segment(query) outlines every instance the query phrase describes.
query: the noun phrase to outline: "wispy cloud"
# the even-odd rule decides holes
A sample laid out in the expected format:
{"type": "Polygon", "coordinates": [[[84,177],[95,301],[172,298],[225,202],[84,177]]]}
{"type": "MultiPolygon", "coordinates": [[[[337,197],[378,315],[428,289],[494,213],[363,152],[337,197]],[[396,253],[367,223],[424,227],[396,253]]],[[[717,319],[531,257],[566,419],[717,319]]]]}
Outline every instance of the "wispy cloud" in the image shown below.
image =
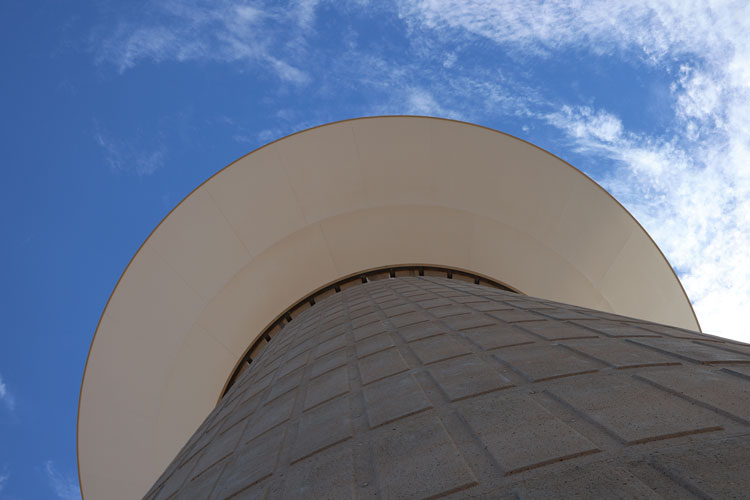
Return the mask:
{"type": "Polygon", "coordinates": [[[112,172],[132,174],[139,176],[147,176],[152,174],[164,165],[166,149],[159,140],[156,146],[144,146],[140,143],[137,145],[127,141],[115,139],[97,125],[94,134],[94,140],[102,150],[106,164],[112,172]]]}
{"type": "Polygon", "coordinates": [[[50,485],[57,497],[62,500],[81,500],[81,492],[77,480],[63,474],[56,469],[52,461],[47,461],[44,466],[45,472],[50,485]]]}
{"type": "Polygon", "coordinates": [[[594,0],[586,2],[576,2],[560,0],[513,0],[502,2],[487,0],[432,0],[410,1],[398,1],[400,13],[415,27],[437,30],[453,30],[454,34],[470,34],[512,47],[520,54],[551,55],[562,47],[577,47],[593,53],[604,54],[625,50],[644,59],[654,62],[680,54],[720,50],[733,35],[739,34],[744,27],[743,15],[747,15],[747,5],[721,1],[709,2],[682,2],[639,0],[628,2],[612,2],[608,0],[594,0]]]}
{"type": "Polygon", "coordinates": [[[137,21],[121,21],[115,26],[104,29],[96,36],[93,45],[99,63],[112,65],[122,73],[141,62],[192,61],[240,62],[257,65],[274,73],[282,80],[296,84],[305,84],[309,79],[308,75],[278,53],[283,52],[298,53],[303,46],[302,35],[310,30],[315,18],[315,7],[318,2],[310,0],[296,2],[291,8],[266,7],[256,3],[229,0],[214,2],[168,0],[147,4],[137,21]],[[289,30],[289,23],[294,24],[298,29],[289,30]]]}
{"type": "Polygon", "coordinates": [[[5,406],[7,410],[11,411],[15,411],[15,399],[13,395],[8,388],[1,375],[0,376],[0,400],[5,406]]]}
{"type": "Polygon", "coordinates": [[[4,469],[2,473],[0,473],[0,492],[1,494],[6,484],[10,478],[10,474],[7,471],[7,469],[4,469]]]}

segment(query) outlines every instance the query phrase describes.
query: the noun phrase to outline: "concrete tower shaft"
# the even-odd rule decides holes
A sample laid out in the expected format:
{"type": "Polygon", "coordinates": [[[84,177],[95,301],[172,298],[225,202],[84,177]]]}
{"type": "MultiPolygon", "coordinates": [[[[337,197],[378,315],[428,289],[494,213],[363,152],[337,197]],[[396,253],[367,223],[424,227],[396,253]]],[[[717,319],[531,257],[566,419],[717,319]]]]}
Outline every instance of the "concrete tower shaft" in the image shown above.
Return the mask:
{"type": "Polygon", "coordinates": [[[445,278],[405,277],[370,282],[335,293],[299,315],[278,333],[242,374],[147,494],[147,499],[190,498],[332,498],[426,499],[430,498],[741,498],[750,488],[745,468],[749,457],[750,346],[694,332],[445,278]]]}

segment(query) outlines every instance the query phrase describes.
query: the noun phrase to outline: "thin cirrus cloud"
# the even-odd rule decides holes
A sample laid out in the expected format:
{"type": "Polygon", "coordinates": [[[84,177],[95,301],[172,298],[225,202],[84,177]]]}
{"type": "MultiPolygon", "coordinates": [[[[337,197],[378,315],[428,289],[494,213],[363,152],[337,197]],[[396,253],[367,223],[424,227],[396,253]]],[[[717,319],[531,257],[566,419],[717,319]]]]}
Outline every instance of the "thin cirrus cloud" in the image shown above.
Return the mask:
{"type": "Polygon", "coordinates": [[[562,134],[572,149],[606,161],[608,168],[595,176],[649,231],[678,272],[705,331],[742,339],[740,315],[750,308],[750,152],[750,6],[747,2],[589,1],[396,0],[388,3],[360,2],[357,8],[399,26],[407,44],[397,58],[359,43],[356,37],[336,51],[312,49],[319,5],[341,9],[343,4],[314,1],[292,2],[286,6],[224,2],[210,4],[167,2],[151,8],[145,22],[120,24],[99,46],[96,59],[123,72],[142,62],[205,60],[261,65],[292,87],[309,85],[370,96],[365,105],[354,110],[363,113],[418,113],[481,121],[505,117],[562,134]],[[537,77],[527,64],[522,71],[505,62],[469,63],[463,55],[472,50],[484,50],[486,55],[505,54],[511,59],[544,62],[575,50],[631,68],[646,68],[669,82],[654,120],[664,124],[635,130],[627,127],[608,89],[597,89],[605,98],[596,101],[561,95],[555,81],[537,77]]]}
{"type": "MultiPolygon", "coordinates": [[[[13,395],[9,390],[1,375],[0,376],[0,400],[6,408],[7,410],[11,412],[15,410],[15,399],[13,395]]],[[[5,479],[7,480],[7,476],[5,479]]]]}
{"type": "Polygon", "coordinates": [[[213,61],[229,63],[240,63],[263,64],[271,68],[282,81],[298,84],[308,83],[309,78],[306,73],[276,54],[284,47],[300,48],[302,34],[306,32],[313,21],[316,1],[299,2],[296,9],[286,10],[270,7],[261,7],[245,2],[181,2],[172,0],[164,2],[158,2],[147,7],[138,22],[121,22],[105,37],[96,39],[95,55],[98,62],[114,65],[119,72],[123,72],[142,62],[183,61],[213,61]],[[288,31],[278,28],[292,22],[297,29],[288,31]]]}
{"type": "Polygon", "coordinates": [[[162,144],[152,145],[146,147],[140,142],[135,143],[115,138],[95,124],[94,140],[103,152],[105,161],[109,169],[114,173],[132,174],[141,177],[151,175],[164,165],[165,148],[162,144]]]}
{"type": "Polygon", "coordinates": [[[47,461],[44,465],[44,471],[49,483],[57,498],[61,500],[81,500],[81,494],[77,479],[65,475],[58,471],[52,461],[47,461]]]}

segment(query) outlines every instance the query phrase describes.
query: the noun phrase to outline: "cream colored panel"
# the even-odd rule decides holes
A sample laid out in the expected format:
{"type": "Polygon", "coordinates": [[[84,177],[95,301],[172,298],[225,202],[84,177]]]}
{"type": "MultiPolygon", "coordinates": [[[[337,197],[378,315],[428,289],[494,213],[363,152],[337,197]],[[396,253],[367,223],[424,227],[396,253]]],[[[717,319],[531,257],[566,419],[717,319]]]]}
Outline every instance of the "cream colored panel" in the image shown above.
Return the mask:
{"type": "Polygon", "coordinates": [[[580,175],[553,157],[516,139],[478,127],[461,130],[453,129],[448,122],[438,122],[432,124],[431,161],[435,166],[434,187],[437,204],[450,206],[488,216],[541,238],[553,226],[560,214],[558,207],[562,206],[568,197],[567,187],[572,181],[570,174],[580,175]]]}
{"type": "Polygon", "coordinates": [[[610,270],[601,282],[600,291],[610,302],[618,304],[617,313],[629,316],[691,329],[696,329],[689,304],[687,300],[678,300],[679,295],[675,293],[675,286],[679,286],[679,282],[671,275],[672,271],[661,258],[654,257],[655,247],[646,234],[642,232],[632,235],[621,252],[614,261],[610,270]]]}
{"type": "Polygon", "coordinates": [[[339,276],[343,276],[369,268],[404,263],[431,263],[464,268],[468,263],[468,253],[471,236],[471,214],[446,208],[415,206],[397,206],[365,210],[330,218],[322,222],[323,231],[328,242],[339,276]]]}
{"type": "Polygon", "coordinates": [[[379,204],[411,204],[432,202],[434,164],[430,160],[430,135],[429,127],[414,128],[411,122],[395,117],[382,120],[358,120],[351,123],[369,202],[379,204]]]}
{"type": "MultiPolygon", "coordinates": [[[[82,470],[119,471],[128,470],[132,477],[143,481],[144,474],[155,469],[153,444],[154,424],[163,395],[164,384],[169,374],[171,364],[178,354],[183,341],[203,302],[185,282],[150,246],[144,246],[119,283],[117,296],[112,298],[100,323],[99,332],[92,346],[86,370],[87,374],[81,397],[80,428],[85,428],[87,433],[81,435],[79,454],[82,470]],[[128,462],[138,456],[137,465],[128,462]]],[[[108,498],[94,495],[90,498],[108,498]]],[[[141,491],[131,497],[140,495],[141,491]]]]}
{"type": "Polygon", "coordinates": [[[472,242],[469,268],[496,279],[502,276],[505,281],[529,295],[609,311],[612,307],[605,302],[591,282],[551,248],[527,234],[484,216],[474,216],[474,238],[472,242]]]}
{"type": "Polygon", "coordinates": [[[227,220],[214,203],[208,190],[203,189],[197,191],[180,205],[181,217],[167,218],[149,241],[150,245],[183,277],[190,287],[207,300],[213,297],[238,270],[245,265],[249,257],[247,250],[229,225],[227,220]]]}
{"type": "Polygon", "coordinates": [[[572,183],[569,189],[570,195],[560,210],[560,215],[555,224],[546,234],[546,238],[559,254],[570,263],[593,283],[599,283],[607,273],[613,261],[620,253],[633,232],[643,232],[636,223],[622,208],[612,201],[611,197],[603,189],[592,189],[591,182],[580,176],[580,182],[572,183]]]}
{"type": "Polygon", "coordinates": [[[141,498],[147,490],[145,481],[154,476],[157,469],[153,451],[154,418],[141,415],[126,408],[115,406],[106,398],[100,398],[87,407],[88,411],[79,413],[78,427],[86,431],[78,434],[78,457],[83,499],[128,499],[141,498]]]}
{"type": "Polygon", "coordinates": [[[188,284],[149,244],[143,246],[128,267],[117,286],[116,293],[109,302],[105,312],[116,321],[134,326],[133,331],[127,335],[148,335],[137,331],[136,327],[147,325],[152,332],[162,332],[161,337],[173,331],[185,331],[192,323],[197,311],[201,309],[205,302],[188,284]],[[135,310],[142,314],[136,316],[132,315],[135,310]]]}
{"type": "Polygon", "coordinates": [[[176,357],[186,335],[203,306],[203,302],[195,293],[149,245],[141,250],[118,286],[118,292],[108,305],[98,331],[107,333],[98,335],[92,345],[86,373],[96,373],[95,377],[87,378],[82,397],[82,404],[99,401],[103,398],[114,404],[120,402],[126,406],[137,400],[139,404],[132,406],[131,411],[154,415],[159,402],[170,364],[176,357]]]}
{"type": "Polygon", "coordinates": [[[201,313],[198,323],[232,352],[239,356],[271,321],[287,307],[311,292],[337,275],[322,233],[318,225],[311,225],[283,239],[258,256],[235,276],[201,313]]]}
{"type": "Polygon", "coordinates": [[[333,127],[321,127],[288,138],[283,144],[277,143],[269,147],[276,148],[289,177],[292,188],[308,223],[312,223],[337,214],[366,206],[366,196],[362,173],[350,123],[340,123],[333,127]]]}
{"type": "Polygon", "coordinates": [[[250,255],[254,256],[265,250],[272,244],[292,232],[304,227],[305,219],[278,154],[277,148],[272,145],[263,148],[240,160],[211,179],[203,187],[209,191],[212,198],[244,244],[250,255]]]}
{"type": "MultiPolygon", "coordinates": [[[[175,455],[175,443],[185,443],[214,407],[217,399],[216,395],[220,393],[237,359],[238,352],[230,352],[214,339],[199,325],[194,325],[171,368],[171,372],[165,386],[159,411],[154,442],[157,469],[164,470],[175,455]]],[[[158,475],[153,478],[155,482],[158,475]]]]}

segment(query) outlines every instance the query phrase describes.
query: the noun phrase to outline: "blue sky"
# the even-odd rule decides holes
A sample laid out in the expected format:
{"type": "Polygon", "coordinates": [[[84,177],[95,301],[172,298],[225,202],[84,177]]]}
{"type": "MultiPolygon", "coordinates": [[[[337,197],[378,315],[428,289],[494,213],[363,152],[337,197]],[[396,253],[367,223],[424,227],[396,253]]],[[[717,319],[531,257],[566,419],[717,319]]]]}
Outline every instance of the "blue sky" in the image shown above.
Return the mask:
{"type": "Polygon", "coordinates": [[[254,1],[3,1],[0,5],[0,49],[3,71],[0,87],[2,181],[0,185],[1,270],[0,275],[0,499],[78,498],[75,428],[80,381],[91,338],[107,298],[131,256],[166,213],[200,182],[233,160],[271,140],[314,125],[363,115],[416,114],[458,118],[508,132],[545,148],[583,170],[617,197],[649,231],[677,270],[705,331],[748,341],[750,334],[739,316],[750,309],[750,29],[749,2],[628,1],[446,0],[254,1]]]}

